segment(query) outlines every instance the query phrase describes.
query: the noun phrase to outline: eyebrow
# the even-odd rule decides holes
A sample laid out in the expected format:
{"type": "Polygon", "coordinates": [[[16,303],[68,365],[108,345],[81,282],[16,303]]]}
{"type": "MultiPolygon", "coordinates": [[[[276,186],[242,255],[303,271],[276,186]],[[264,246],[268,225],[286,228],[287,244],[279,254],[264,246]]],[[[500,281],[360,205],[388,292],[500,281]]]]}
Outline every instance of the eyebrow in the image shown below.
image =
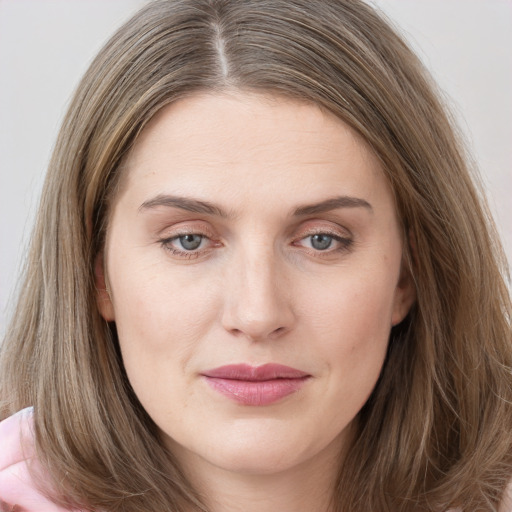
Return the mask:
{"type": "MultiPolygon", "coordinates": [[[[221,208],[209,202],[185,197],[160,194],[160,195],[146,201],[139,207],[139,211],[155,208],[161,206],[178,208],[189,212],[218,216],[224,218],[233,217],[221,208]]],[[[323,213],[341,208],[364,208],[373,213],[373,209],[370,203],[363,199],[349,196],[338,196],[316,203],[300,206],[293,211],[293,216],[302,216],[323,213]]]]}
{"type": "Polygon", "coordinates": [[[209,202],[190,198],[189,198],[161,194],[151,199],[146,201],[139,207],[139,211],[155,208],[159,206],[173,207],[192,212],[197,213],[219,216],[223,218],[230,217],[227,213],[219,207],[209,202]]]}
{"type": "Polygon", "coordinates": [[[373,209],[370,203],[361,198],[346,196],[339,196],[316,203],[298,207],[294,212],[294,216],[302,216],[323,213],[340,208],[356,208],[361,207],[373,212],[373,209]]]}

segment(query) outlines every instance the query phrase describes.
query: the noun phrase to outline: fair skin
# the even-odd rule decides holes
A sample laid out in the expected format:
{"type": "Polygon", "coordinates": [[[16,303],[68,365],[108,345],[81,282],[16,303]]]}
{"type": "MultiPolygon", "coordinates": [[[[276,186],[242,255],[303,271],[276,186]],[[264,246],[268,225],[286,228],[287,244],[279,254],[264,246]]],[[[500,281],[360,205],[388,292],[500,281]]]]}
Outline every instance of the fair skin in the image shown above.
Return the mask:
{"type": "Polygon", "coordinates": [[[391,191],[378,161],[360,137],[338,119],[312,105],[278,97],[238,92],[196,95],[166,107],[147,126],[125,161],[123,181],[112,211],[104,254],[97,268],[99,310],[105,319],[116,323],[124,364],[133,389],[194,486],[205,495],[211,512],[278,510],[282,512],[326,511],[344,450],[349,445],[355,418],[374,387],[383,365],[391,327],[404,319],[414,299],[413,285],[402,261],[402,238],[391,191]],[[271,363],[293,368],[301,376],[268,384],[243,382],[233,391],[223,389],[227,381],[209,376],[210,369],[241,364],[254,368],[271,363]]]}

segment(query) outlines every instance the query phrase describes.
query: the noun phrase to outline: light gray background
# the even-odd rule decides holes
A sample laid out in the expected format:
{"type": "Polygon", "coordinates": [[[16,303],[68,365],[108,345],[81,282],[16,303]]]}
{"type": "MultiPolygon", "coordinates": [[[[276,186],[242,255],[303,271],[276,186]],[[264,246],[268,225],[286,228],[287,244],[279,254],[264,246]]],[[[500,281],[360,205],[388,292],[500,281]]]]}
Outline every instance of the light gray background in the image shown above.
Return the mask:
{"type": "MultiPolygon", "coordinates": [[[[146,2],[142,0],[0,0],[0,337],[4,331],[8,315],[12,308],[14,291],[18,274],[26,249],[44,174],[59,125],[71,95],[80,77],[95,54],[114,29],[146,2]]],[[[512,149],[512,0],[373,0],[401,28],[445,91],[479,163],[492,208],[497,219],[509,260],[512,261],[512,149]]]]}

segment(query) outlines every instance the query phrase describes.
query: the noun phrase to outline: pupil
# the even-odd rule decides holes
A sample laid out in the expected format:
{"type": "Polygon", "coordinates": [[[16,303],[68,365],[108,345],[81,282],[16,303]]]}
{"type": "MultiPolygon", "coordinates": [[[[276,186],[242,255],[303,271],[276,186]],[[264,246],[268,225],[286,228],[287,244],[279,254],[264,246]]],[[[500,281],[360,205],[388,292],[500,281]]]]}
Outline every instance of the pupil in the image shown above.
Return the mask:
{"type": "Polygon", "coordinates": [[[312,240],[311,241],[312,247],[318,250],[324,250],[330,247],[330,246],[332,242],[332,237],[328,235],[317,234],[312,236],[312,240]]]}
{"type": "Polygon", "coordinates": [[[179,237],[180,242],[183,248],[187,250],[193,250],[197,249],[200,245],[202,240],[202,236],[200,235],[195,234],[191,234],[189,235],[184,235],[179,237]]]}

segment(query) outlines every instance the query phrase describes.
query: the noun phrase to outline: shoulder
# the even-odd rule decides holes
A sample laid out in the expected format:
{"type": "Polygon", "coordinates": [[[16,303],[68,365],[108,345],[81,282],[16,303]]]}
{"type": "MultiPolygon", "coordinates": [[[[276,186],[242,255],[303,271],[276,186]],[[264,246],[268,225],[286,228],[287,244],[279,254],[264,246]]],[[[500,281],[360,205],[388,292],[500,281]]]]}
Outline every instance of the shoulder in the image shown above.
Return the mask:
{"type": "Polygon", "coordinates": [[[29,471],[29,465],[36,467],[37,463],[35,456],[33,425],[33,408],[27,408],[0,422],[0,510],[23,510],[27,512],[65,512],[65,510],[52,503],[37,490],[29,471]]]}
{"type": "MultiPolygon", "coordinates": [[[[502,501],[497,512],[512,512],[512,479],[506,488],[503,496],[502,501]]],[[[456,509],[451,509],[446,512],[463,512],[458,508],[456,509]]]]}
{"type": "Polygon", "coordinates": [[[499,510],[499,512],[512,512],[512,481],[511,481],[508,486],[505,492],[503,499],[503,501],[499,510]]]}

